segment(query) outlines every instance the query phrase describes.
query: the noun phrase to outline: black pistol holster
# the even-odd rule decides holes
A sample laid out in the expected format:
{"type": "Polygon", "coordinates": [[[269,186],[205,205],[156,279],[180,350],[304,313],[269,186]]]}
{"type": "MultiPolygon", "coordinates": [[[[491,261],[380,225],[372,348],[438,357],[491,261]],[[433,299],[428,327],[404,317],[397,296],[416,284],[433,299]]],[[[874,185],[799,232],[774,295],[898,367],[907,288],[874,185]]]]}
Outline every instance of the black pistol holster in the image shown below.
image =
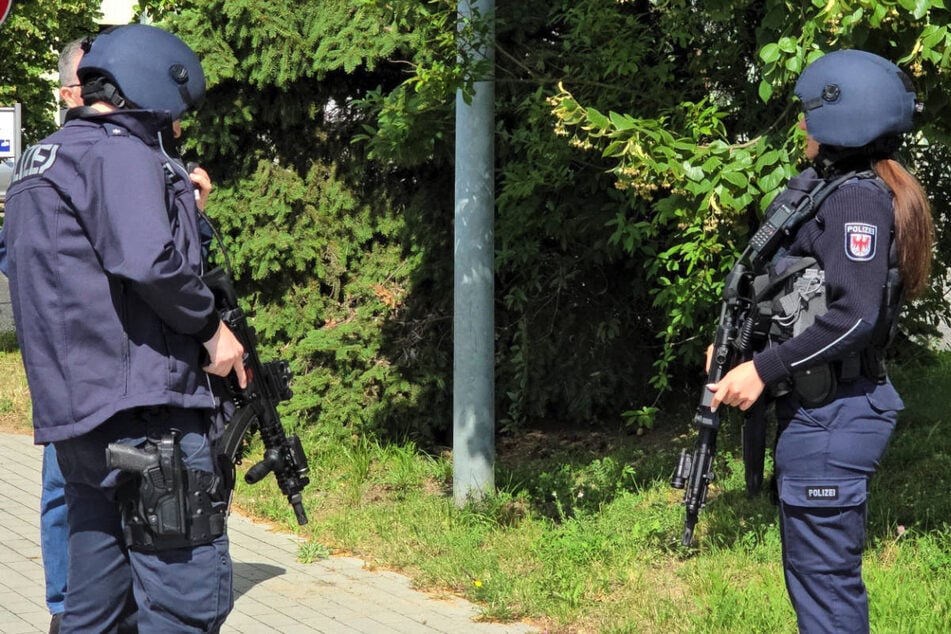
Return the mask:
{"type": "Polygon", "coordinates": [[[187,468],[182,458],[177,434],[169,433],[154,441],[150,439],[143,449],[121,444],[110,444],[107,449],[107,466],[133,474],[132,478],[117,490],[116,498],[122,512],[125,543],[131,550],[155,552],[207,544],[225,533],[229,494],[221,477],[209,472],[187,468]]]}

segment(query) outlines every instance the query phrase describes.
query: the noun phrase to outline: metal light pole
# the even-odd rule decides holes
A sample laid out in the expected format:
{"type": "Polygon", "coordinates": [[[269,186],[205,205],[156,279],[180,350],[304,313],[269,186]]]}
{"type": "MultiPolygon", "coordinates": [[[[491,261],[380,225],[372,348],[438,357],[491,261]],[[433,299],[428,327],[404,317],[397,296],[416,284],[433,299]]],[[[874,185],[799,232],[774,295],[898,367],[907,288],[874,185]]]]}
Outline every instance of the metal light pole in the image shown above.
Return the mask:
{"type": "MultiPolygon", "coordinates": [[[[495,29],[481,42],[468,41],[461,30],[459,41],[460,51],[474,51],[475,59],[489,61],[486,76],[476,78],[473,97],[467,104],[460,89],[456,95],[454,250],[454,299],[453,424],[453,480],[454,500],[459,506],[494,491],[495,432],[494,409],[494,74],[492,68],[495,29]]],[[[457,8],[464,23],[474,17],[492,19],[494,0],[460,0],[457,8]]]]}

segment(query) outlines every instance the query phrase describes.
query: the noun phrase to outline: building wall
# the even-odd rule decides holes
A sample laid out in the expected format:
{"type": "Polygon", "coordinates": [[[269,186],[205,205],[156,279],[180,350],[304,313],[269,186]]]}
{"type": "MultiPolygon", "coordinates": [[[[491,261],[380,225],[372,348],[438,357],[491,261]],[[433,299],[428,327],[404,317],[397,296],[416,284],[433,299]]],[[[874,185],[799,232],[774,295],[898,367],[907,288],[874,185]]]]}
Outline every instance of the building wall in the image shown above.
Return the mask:
{"type": "Polygon", "coordinates": [[[135,0],[103,0],[101,4],[101,11],[103,15],[99,23],[105,25],[117,25],[129,23],[133,17],[133,8],[135,4],[135,0]]]}

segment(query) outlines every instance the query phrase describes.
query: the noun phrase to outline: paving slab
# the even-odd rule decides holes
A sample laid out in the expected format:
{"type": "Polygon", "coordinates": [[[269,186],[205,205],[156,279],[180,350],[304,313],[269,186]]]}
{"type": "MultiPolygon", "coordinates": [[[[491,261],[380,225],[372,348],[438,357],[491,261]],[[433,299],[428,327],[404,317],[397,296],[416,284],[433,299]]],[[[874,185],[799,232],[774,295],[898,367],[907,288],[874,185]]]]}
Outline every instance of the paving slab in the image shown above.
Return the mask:
{"type": "MultiPolygon", "coordinates": [[[[409,578],[393,572],[368,570],[366,563],[358,558],[334,556],[307,564],[296,560],[300,542],[295,536],[271,530],[268,526],[234,512],[228,522],[234,571],[235,608],[222,629],[222,634],[527,634],[540,631],[525,623],[491,623],[478,621],[481,612],[478,606],[459,598],[439,598],[413,589],[409,578]]],[[[42,450],[26,435],[0,434],[0,545],[0,631],[4,634],[34,634],[48,632],[49,618],[45,605],[39,530],[42,450]]]]}

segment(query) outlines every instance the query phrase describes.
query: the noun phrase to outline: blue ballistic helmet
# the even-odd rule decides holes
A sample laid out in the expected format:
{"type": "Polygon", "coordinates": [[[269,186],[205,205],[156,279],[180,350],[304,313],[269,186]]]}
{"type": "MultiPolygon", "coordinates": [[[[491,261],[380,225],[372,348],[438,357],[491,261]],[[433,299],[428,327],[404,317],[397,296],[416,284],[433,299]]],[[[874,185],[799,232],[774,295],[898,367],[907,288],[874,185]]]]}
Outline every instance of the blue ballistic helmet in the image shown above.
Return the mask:
{"type": "Polygon", "coordinates": [[[177,36],[156,27],[140,24],[130,24],[106,31],[84,45],[85,52],[78,67],[78,76],[83,85],[83,97],[108,101],[120,108],[137,108],[170,112],[173,120],[180,118],[183,113],[201,101],[205,93],[205,76],[197,55],[177,36]]]}
{"type": "Polygon", "coordinates": [[[910,131],[913,126],[913,116],[917,109],[914,88],[909,77],[893,63],[877,55],[859,50],[842,50],[829,53],[807,66],[796,83],[795,94],[801,100],[808,133],[821,144],[849,148],[863,147],[885,135],[895,135],[910,131]]]}

